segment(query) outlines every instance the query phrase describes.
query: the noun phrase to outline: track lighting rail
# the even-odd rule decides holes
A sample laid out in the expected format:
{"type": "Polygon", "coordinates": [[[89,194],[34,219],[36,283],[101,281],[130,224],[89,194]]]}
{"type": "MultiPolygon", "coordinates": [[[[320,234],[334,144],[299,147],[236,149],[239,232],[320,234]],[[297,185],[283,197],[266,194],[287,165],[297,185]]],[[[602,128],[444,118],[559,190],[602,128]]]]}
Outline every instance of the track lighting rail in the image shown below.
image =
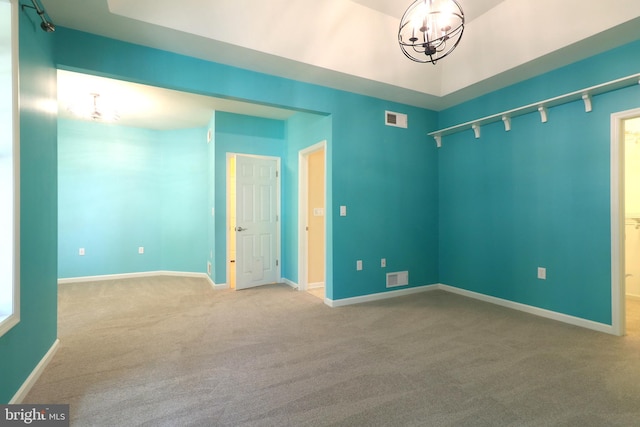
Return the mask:
{"type": "Polygon", "coordinates": [[[504,122],[505,131],[510,131],[512,124],[511,118],[537,111],[540,113],[541,122],[545,123],[548,119],[548,109],[560,105],[582,99],[585,105],[585,112],[592,112],[592,97],[597,95],[631,86],[640,83],[640,73],[639,73],[604,83],[537,102],[520,107],[470,121],[457,125],[427,133],[434,138],[438,147],[442,146],[442,137],[472,129],[476,138],[480,138],[480,132],[481,126],[500,121],[504,122]]]}

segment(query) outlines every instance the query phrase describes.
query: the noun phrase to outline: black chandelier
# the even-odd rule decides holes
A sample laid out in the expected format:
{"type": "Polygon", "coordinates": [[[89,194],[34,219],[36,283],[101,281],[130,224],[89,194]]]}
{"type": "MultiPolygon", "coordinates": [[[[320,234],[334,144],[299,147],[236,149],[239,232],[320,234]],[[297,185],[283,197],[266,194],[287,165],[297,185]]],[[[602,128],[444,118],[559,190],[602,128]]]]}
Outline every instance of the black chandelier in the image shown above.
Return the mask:
{"type": "Polygon", "coordinates": [[[398,40],[403,53],[411,60],[422,63],[430,62],[434,64],[452,52],[458,44],[463,34],[465,21],[464,14],[461,7],[456,0],[416,0],[405,12],[400,22],[398,40]]]}

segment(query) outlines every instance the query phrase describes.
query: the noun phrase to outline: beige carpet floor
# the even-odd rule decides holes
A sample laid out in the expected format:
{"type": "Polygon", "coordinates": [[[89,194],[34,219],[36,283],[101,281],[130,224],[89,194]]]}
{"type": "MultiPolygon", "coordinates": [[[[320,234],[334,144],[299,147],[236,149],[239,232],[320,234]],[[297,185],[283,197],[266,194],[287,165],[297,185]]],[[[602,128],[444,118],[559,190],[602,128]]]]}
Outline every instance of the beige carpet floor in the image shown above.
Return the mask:
{"type": "Polygon", "coordinates": [[[26,399],[26,403],[70,403],[72,426],[597,426],[640,426],[640,326],[629,324],[630,336],[618,338],[438,291],[353,306],[331,309],[315,296],[279,284],[241,291],[214,291],[204,280],[189,278],[161,277],[62,285],[59,294],[59,350],[26,399]]]}
{"type": "Polygon", "coordinates": [[[319,287],[310,289],[306,292],[308,292],[312,295],[316,296],[316,297],[322,299],[320,300],[324,301],[325,295],[325,290],[324,285],[323,287],[319,287]]]}

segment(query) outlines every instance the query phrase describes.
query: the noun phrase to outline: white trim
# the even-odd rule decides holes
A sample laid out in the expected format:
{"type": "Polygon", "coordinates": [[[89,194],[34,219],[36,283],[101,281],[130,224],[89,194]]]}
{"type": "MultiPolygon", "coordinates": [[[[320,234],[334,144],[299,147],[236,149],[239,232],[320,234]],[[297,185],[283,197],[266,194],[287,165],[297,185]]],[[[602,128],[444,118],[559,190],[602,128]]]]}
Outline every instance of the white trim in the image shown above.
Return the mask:
{"type": "Polygon", "coordinates": [[[308,156],[313,153],[320,150],[324,150],[324,204],[325,214],[323,217],[325,233],[325,281],[327,276],[326,265],[326,247],[327,235],[326,218],[329,212],[326,205],[327,197],[327,141],[324,140],[303,149],[298,152],[298,274],[299,290],[309,290],[309,284],[307,283],[308,267],[308,243],[306,226],[308,215],[308,178],[308,156]]]}
{"type": "Polygon", "coordinates": [[[624,227],[625,222],[624,177],[625,160],[624,149],[624,141],[622,129],[623,120],[640,117],[640,108],[611,114],[610,166],[611,230],[611,294],[612,334],[622,336],[626,333],[625,284],[625,268],[624,227]]]}
{"type": "Polygon", "coordinates": [[[312,283],[308,283],[307,288],[308,289],[312,289],[321,288],[325,287],[325,282],[316,282],[312,283]]]}
{"type": "Polygon", "coordinates": [[[229,285],[226,283],[219,284],[215,284],[211,279],[210,282],[211,283],[214,290],[224,290],[229,289],[229,285]]]}
{"type": "MultiPolygon", "coordinates": [[[[211,287],[215,290],[221,290],[228,289],[228,285],[226,283],[220,284],[216,284],[213,280],[208,274],[204,274],[204,278],[205,276],[207,280],[211,287]]],[[[189,275],[189,273],[185,273],[188,275],[189,275]]]]}
{"type": "Polygon", "coordinates": [[[11,108],[12,120],[12,161],[13,183],[13,195],[12,242],[13,246],[12,279],[12,308],[10,313],[4,313],[0,318],[0,337],[20,322],[20,290],[21,286],[20,273],[20,198],[20,121],[19,106],[20,102],[19,83],[19,12],[20,4],[18,0],[9,0],[10,7],[11,33],[11,64],[12,104],[11,108]]]}
{"type": "Polygon", "coordinates": [[[392,298],[440,289],[438,284],[433,284],[431,285],[427,285],[391,291],[372,294],[335,300],[325,298],[325,304],[331,307],[338,307],[369,302],[392,298]]]}
{"type": "Polygon", "coordinates": [[[410,288],[355,297],[333,300],[325,298],[325,304],[331,307],[339,307],[393,298],[418,293],[437,290],[440,290],[515,310],[561,322],[593,330],[610,334],[615,334],[613,327],[609,325],[532,306],[487,295],[443,284],[432,284],[423,286],[410,288]]]}
{"type": "MultiPolygon", "coordinates": [[[[227,285],[231,283],[231,260],[229,252],[230,252],[231,226],[230,222],[231,214],[230,209],[231,205],[230,194],[230,187],[229,189],[230,182],[229,178],[230,162],[233,158],[235,162],[236,155],[233,153],[227,152],[225,158],[225,213],[226,218],[225,223],[225,276],[227,285]]],[[[237,175],[237,162],[235,166],[237,175]]],[[[235,269],[235,262],[232,268],[235,269]]],[[[235,281],[233,284],[235,290],[235,281]]],[[[237,240],[236,242],[236,250],[237,248],[237,240]]],[[[236,252],[236,260],[237,258],[237,250],[236,252]]],[[[235,276],[236,282],[237,280],[237,276],[235,276]]],[[[235,205],[234,207],[234,213],[235,211],[235,205]]]]}
{"type": "Polygon", "coordinates": [[[632,294],[626,294],[626,298],[628,299],[640,301],[640,295],[632,294]]]}
{"type": "Polygon", "coordinates": [[[37,381],[49,363],[50,363],[58,349],[60,343],[60,339],[56,339],[48,351],[32,371],[31,373],[9,402],[9,404],[20,404],[37,381]]]}
{"type": "Polygon", "coordinates": [[[11,314],[0,316],[0,337],[3,335],[20,322],[19,312],[17,314],[15,309],[14,312],[11,314]]]}
{"type": "Polygon", "coordinates": [[[67,278],[62,278],[58,279],[58,284],[63,284],[87,282],[128,279],[133,278],[160,276],[190,277],[199,278],[205,278],[215,289],[222,285],[216,285],[206,273],[189,272],[169,271],[151,271],[147,272],[141,272],[117,274],[90,276],[67,278]]]}
{"type": "Polygon", "coordinates": [[[300,289],[300,285],[288,279],[284,278],[282,278],[281,281],[283,283],[295,289],[301,290],[300,289]]]}
{"type": "Polygon", "coordinates": [[[6,323],[19,323],[21,307],[20,301],[21,285],[21,207],[21,164],[20,105],[21,101],[20,96],[20,74],[19,69],[20,65],[19,56],[19,15],[20,1],[10,1],[13,7],[12,14],[12,38],[11,42],[13,93],[14,98],[13,107],[13,139],[14,179],[15,202],[14,209],[14,270],[13,274],[14,286],[14,304],[12,318],[6,323]]]}
{"type": "Polygon", "coordinates": [[[307,289],[307,258],[308,250],[306,224],[307,220],[308,202],[308,192],[304,190],[308,187],[308,149],[298,151],[298,158],[298,281],[299,285],[298,289],[302,291],[307,289]]]}
{"type": "Polygon", "coordinates": [[[442,284],[439,284],[437,288],[444,291],[486,302],[538,316],[597,331],[613,334],[613,330],[612,326],[548,310],[491,296],[486,295],[442,284]]]}

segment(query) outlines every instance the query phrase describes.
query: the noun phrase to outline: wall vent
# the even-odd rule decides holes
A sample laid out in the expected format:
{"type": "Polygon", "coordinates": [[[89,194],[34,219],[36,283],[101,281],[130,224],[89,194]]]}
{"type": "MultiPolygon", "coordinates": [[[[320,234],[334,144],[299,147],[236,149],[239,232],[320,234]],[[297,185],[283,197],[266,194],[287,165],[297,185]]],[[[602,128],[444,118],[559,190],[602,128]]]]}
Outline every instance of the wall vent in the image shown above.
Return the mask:
{"type": "Polygon", "coordinates": [[[402,271],[400,272],[387,273],[386,278],[386,288],[392,287],[403,286],[408,285],[408,271],[402,271]]]}
{"type": "Polygon", "coordinates": [[[398,113],[397,112],[385,111],[385,124],[388,126],[392,126],[396,127],[407,128],[408,124],[408,119],[406,114],[398,113]]]}

